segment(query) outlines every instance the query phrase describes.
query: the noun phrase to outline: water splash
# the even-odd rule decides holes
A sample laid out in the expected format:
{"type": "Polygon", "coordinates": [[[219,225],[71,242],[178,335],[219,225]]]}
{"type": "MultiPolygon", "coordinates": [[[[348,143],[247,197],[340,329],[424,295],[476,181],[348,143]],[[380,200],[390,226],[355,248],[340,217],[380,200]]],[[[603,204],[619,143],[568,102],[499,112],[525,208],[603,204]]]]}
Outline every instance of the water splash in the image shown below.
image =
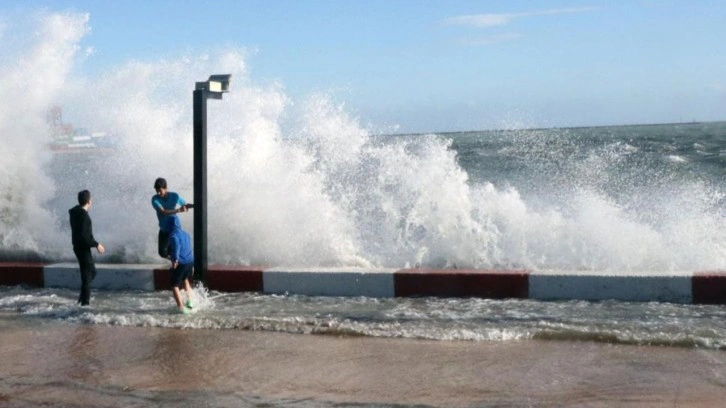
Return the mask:
{"type": "Polygon", "coordinates": [[[0,56],[0,95],[5,103],[0,113],[0,155],[3,159],[3,169],[0,175],[0,244],[5,252],[26,253],[51,253],[57,250],[58,235],[53,228],[53,213],[44,205],[54,196],[54,182],[44,170],[50,159],[50,153],[41,147],[49,142],[49,134],[45,120],[45,114],[48,108],[62,92],[73,63],[79,51],[78,42],[88,31],[88,14],[55,14],[43,12],[35,15],[31,22],[20,20],[31,25],[33,30],[14,30],[12,25],[4,23],[0,56]]]}

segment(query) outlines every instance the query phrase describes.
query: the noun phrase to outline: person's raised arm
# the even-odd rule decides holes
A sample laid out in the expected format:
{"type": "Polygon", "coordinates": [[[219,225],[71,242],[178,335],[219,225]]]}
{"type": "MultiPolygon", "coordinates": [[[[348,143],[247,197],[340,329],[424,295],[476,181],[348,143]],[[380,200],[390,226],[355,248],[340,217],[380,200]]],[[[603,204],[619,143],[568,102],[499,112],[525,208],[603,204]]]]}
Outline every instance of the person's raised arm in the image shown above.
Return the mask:
{"type": "Polygon", "coordinates": [[[156,211],[159,212],[164,215],[169,215],[176,214],[180,212],[184,212],[186,211],[186,207],[182,207],[173,209],[166,209],[162,207],[155,207],[156,211]]]}

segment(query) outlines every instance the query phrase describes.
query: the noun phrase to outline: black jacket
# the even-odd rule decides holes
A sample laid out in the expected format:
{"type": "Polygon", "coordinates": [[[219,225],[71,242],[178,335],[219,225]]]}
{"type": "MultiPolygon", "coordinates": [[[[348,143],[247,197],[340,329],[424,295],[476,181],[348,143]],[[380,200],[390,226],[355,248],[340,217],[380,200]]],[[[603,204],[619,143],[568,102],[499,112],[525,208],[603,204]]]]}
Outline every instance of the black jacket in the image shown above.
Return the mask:
{"type": "Polygon", "coordinates": [[[74,249],[88,249],[97,247],[100,244],[93,238],[92,222],[88,212],[79,205],[78,205],[69,210],[71,230],[72,230],[72,242],[74,249]]]}

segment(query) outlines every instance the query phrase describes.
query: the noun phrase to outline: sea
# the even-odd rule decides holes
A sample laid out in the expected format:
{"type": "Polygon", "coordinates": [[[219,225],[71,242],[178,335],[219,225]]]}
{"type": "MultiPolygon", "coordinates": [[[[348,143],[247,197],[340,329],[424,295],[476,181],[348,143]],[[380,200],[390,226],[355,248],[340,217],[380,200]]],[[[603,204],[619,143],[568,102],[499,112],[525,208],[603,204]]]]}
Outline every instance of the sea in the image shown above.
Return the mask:
{"type": "MultiPolygon", "coordinates": [[[[501,130],[407,135],[355,134],[353,147],[338,136],[277,139],[275,146],[281,167],[266,165],[286,174],[265,175],[265,184],[236,186],[250,180],[243,176],[229,175],[232,186],[210,185],[210,262],[261,265],[516,268],[577,271],[582,273],[703,271],[726,270],[726,237],[724,203],[726,160],[726,122],[548,129],[501,130]],[[212,214],[218,211],[235,213],[220,220],[212,214]],[[295,195],[279,189],[295,185],[295,195]],[[288,162],[308,160],[302,168],[288,162]]],[[[647,303],[424,298],[393,299],[289,296],[210,292],[199,286],[201,312],[185,320],[169,314],[169,293],[97,292],[92,310],[76,308],[73,290],[0,287],[0,311],[69,323],[226,330],[252,330],[434,340],[502,342],[525,339],[570,340],[720,349],[726,347],[726,309],[718,305],[691,305],[647,303]]],[[[72,206],[74,186],[92,179],[94,232],[110,253],[98,258],[97,262],[155,262],[156,221],[149,203],[154,177],[136,185],[137,178],[104,177],[126,151],[121,146],[118,151],[80,151],[54,154],[49,163],[56,194],[47,204],[57,215],[58,231],[68,230],[62,213],[72,206]]],[[[46,261],[74,261],[67,248],[24,256],[46,261]]],[[[192,220],[181,215],[189,229],[192,220]]]]}

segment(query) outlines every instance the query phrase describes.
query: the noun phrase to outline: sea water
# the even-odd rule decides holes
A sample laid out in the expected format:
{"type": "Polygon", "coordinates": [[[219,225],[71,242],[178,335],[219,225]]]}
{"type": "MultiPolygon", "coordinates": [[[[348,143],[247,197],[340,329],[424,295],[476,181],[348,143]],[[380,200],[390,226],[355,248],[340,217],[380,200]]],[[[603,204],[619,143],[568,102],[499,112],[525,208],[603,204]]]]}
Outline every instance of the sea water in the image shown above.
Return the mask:
{"type": "Polygon", "coordinates": [[[219,293],[196,286],[194,313],[188,316],[177,314],[170,292],[94,291],[91,308],[77,306],[77,291],[57,289],[0,288],[0,312],[10,313],[38,322],[188,329],[283,332],[287,333],[415,339],[443,341],[503,342],[525,340],[551,340],[592,341],[605,343],[721,349],[726,348],[726,309],[719,305],[689,305],[648,302],[636,303],[613,301],[588,302],[584,301],[545,302],[532,300],[512,300],[437,298],[370,298],[314,297],[295,295],[267,295],[252,293],[219,293]]]}

